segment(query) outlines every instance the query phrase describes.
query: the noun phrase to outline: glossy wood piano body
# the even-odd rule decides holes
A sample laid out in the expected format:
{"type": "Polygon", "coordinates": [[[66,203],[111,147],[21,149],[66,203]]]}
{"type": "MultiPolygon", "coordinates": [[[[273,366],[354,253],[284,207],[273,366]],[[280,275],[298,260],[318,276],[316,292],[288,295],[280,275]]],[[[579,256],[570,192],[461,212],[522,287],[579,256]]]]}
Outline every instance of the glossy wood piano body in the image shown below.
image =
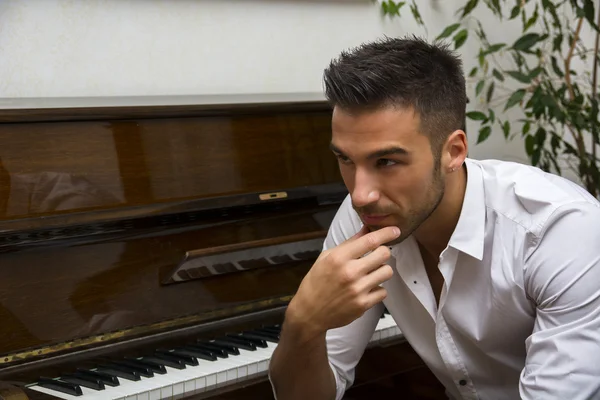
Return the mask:
{"type": "MultiPolygon", "coordinates": [[[[28,99],[0,100],[0,367],[0,398],[221,398],[226,399],[273,398],[265,372],[285,307],[317,256],[330,223],[346,193],[334,158],[329,151],[331,109],[318,95],[198,96],[67,99],[28,99]],[[92,378],[81,371],[94,371],[117,377],[121,385],[112,387],[106,376],[92,378]],[[217,340],[221,346],[237,345],[238,354],[206,349],[217,340]],[[182,376],[178,383],[168,386],[173,372],[182,376]],[[203,379],[190,371],[205,367],[203,379]],[[146,384],[155,390],[139,389],[146,384]]],[[[381,330],[359,365],[356,385],[347,398],[365,398],[360,389],[383,386],[394,387],[392,376],[424,367],[384,315],[381,330]]]]}

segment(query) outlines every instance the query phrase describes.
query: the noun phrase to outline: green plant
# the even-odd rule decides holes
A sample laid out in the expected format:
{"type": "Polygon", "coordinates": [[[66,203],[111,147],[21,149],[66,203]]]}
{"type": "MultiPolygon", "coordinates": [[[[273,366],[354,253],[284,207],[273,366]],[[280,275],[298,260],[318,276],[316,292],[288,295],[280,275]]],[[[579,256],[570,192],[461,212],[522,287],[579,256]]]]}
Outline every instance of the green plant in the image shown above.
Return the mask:
{"type": "MultiPolygon", "coordinates": [[[[474,85],[475,96],[470,95],[473,104],[484,104],[480,109],[467,111],[467,118],[479,122],[477,143],[485,141],[491,135],[494,125],[509,141],[521,135],[531,163],[545,170],[562,174],[565,167],[576,173],[587,190],[596,197],[600,197],[600,172],[598,166],[598,152],[600,123],[598,113],[599,106],[598,79],[600,28],[600,7],[595,11],[595,0],[468,0],[458,9],[455,21],[441,30],[436,39],[451,40],[457,50],[471,37],[477,39],[479,47],[475,66],[467,75],[474,85]],[[485,28],[474,11],[484,7],[500,24],[513,20],[520,28],[519,37],[511,43],[488,41],[489,25],[485,28]],[[519,109],[521,118],[510,120],[502,114],[519,109]],[[583,33],[589,33],[590,40],[582,40],[583,33]],[[582,66],[576,71],[575,63],[582,66]]],[[[418,7],[424,7],[413,0],[409,2],[383,1],[381,7],[384,14],[396,18],[407,4],[417,25],[426,27],[418,7]]]]}

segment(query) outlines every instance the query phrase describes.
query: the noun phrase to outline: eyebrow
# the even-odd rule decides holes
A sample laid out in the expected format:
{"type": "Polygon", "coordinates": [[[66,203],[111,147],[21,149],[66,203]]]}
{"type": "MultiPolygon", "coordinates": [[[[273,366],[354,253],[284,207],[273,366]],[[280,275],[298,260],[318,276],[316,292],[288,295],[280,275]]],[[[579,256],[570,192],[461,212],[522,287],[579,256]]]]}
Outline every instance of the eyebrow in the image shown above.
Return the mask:
{"type": "MultiPolygon", "coordinates": [[[[392,155],[409,155],[409,152],[405,149],[400,147],[394,146],[384,148],[376,151],[368,155],[366,159],[372,159],[379,158],[392,155]]],[[[345,155],[343,151],[342,151],[332,143],[330,143],[329,148],[335,153],[341,155],[345,155]]]]}

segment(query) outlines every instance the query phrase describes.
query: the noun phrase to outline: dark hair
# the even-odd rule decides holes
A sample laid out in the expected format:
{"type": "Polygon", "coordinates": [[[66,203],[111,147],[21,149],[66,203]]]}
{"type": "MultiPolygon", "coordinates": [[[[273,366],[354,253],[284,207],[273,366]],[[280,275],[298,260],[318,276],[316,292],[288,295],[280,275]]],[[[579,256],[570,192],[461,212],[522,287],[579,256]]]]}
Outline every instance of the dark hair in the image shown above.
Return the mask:
{"type": "Polygon", "coordinates": [[[413,36],[402,38],[386,38],[362,45],[349,51],[342,52],[339,58],[333,60],[324,73],[325,95],[332,105],[348,110],[375,109],[389,106],[412,107],[420,117],[420,132],[429,135],[433,154],[438,156],[442,146],[448,135],[453,131],[464,128],[465,111],[467,99],[464,75],[460,58],[449,49],[447,44],[437,42],[430,44],[422,39],[413,36]]]}

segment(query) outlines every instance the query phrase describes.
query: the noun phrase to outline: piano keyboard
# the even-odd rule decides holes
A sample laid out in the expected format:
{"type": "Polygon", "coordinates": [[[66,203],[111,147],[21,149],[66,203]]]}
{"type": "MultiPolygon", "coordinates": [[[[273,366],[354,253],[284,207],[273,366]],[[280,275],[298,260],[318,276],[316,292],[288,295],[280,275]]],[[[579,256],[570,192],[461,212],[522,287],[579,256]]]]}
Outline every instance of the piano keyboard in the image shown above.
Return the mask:
{"type": "MultiPolygon", "coordinates": [[[[244,380],[267,375],[270,358],[277,344],[279,327],[273,326],[246,332],[244,336],[233,335],[206,342],[199,342],[167,351],[155,353],[151,356],[125,360],[117,360],[103,364],[92,370],[82,370],[56,378],[43,378],[28,387],[33,390],[64,399],[97,399],[150,400],[183,397],[194,394],[203,393],[244,380]]],[[[401,338],[401,333],[391,316],[387,312],[382,315],[369,344],[374,344],[389,338],[401,338]]]]}

